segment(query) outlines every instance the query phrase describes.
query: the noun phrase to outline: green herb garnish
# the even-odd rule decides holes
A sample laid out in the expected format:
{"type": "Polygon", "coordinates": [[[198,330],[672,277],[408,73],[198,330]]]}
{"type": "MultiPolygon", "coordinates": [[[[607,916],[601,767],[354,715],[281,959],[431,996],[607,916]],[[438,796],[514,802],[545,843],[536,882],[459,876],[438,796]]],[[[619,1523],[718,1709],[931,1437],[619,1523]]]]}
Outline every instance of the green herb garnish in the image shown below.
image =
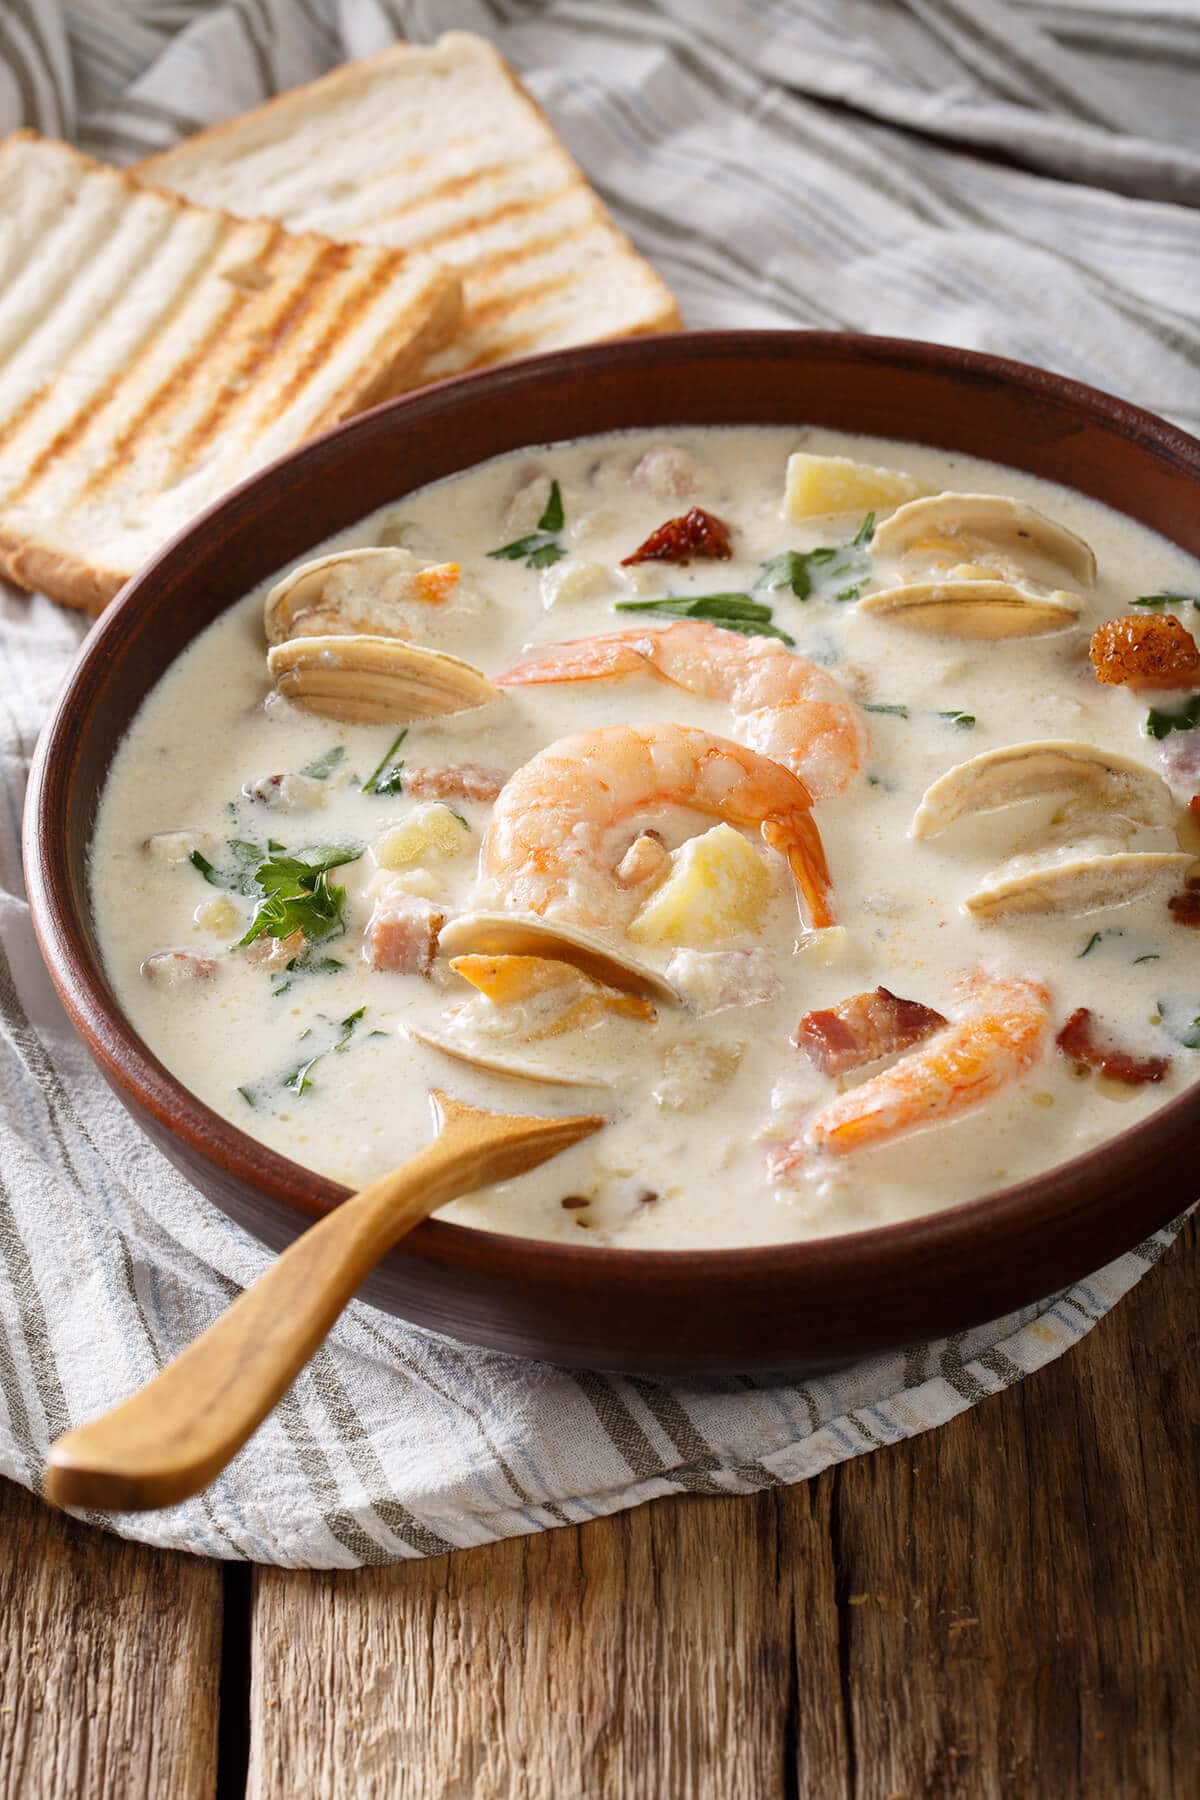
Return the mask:
{"type": "Polygon", "coordinates": [[[407,736],[407,726],[399,733],[375,769],[363,785],[362,792],[390,796],[402,792],[402,773],[404,766],[404,759],[395,760],[397,752],[407,736]]]}
{"type": "Polygon", "coordinates": [[[243,1099],[252,1109],[256,1109],[258,1103],[254,1090],[246,1086],[239,1086],[236,1090],[243,1099]]]}
{"type": "Polygon", "coordinates": [[[1153,608],[1190,604],[1200,610],[1200,596],[1168,591],[1138,596],[1131,602],[1136,606],[1153,608]]]}
{"type": "Polygon", "coordinates": [[[1163,739],[1173,732],[1185,732],[1196,728],[1200,721],[1200,692],[1192,697],[1181,711],[1174,713],[1152,708],[1146,717],[1146,731],[1149,736],[1157,740],[1163,739]]]}
{"type": "Polygon", "coordinates": [[[875,514],[868,513],[850,543],[838,546],[820,546],[808,551],[783,551],[762,564],[754,585],[755,591],[788,589],[800,601],[808,600],[817,585],[829,587],[849,576],[851,583],[835,589],[833,597],[838,602],[854,601],[860,597],[868,571],[864,552],[874,533],[875,514]]]}
{"type": "Polygon", "coordinates": [[[1196,1013],[1197,1002],[1194,998],[1164,999],[1160,998],[1157,1003],[1160,1022],[1172,1038],[1183,1047],[1192,1050],[1200,1050],[1200,1013],[1196,1013]]]}
{"type": "Polygon", "coordinates": [[[874,535],[876,519],[875,511],[870,511],[864,518],[852,542],[853,547],[859,547],[869,544],[872,540],[874,535]]]}
{"type": "Polygon", "coordinates": [[[951,723],[957,727],[964,729],[973,728],[976,724],[976,716],[956,709],[950,709],[938,712],[937,716],[951,723]]]}
{"type": "Polygon", "coordinates": [[[464,830],[470,831],[471,827],[469,821],[461,814],[456,811],[452,808],[446,807],[452,817],[462,826],[464,830]]]}
{"type": "Polygon", "coordinates": [[[665,597],[654,600],[615,602],[615,610],[655,613],[677,618],[698,618],[707,620],[727,630],[749,636],[773,637],[792,647],[794,639],[773,624],[773,608],[745,593],[731,592],[689,597],[665,597]]]}
{"type": "Polygon", "coordinates": [[[336,744],[301,769],[300,774],[306,777],[322,781],[327,779],[343,760],[346,753],[344,746],[336,744]]]}
{"type": "Polygon", "coordinates": [[[870,713],[889,715],[907,719],[911,716],[908,706],[903,704],[864,703],[863,710],[870,713]]]}
{"type": "Polygon", "coordinates": [[[269,840],[266,848],[250,841],[235,838],[227,840],[227,846],[232,858],[232,866],[217,868],[196,849],[190,854],[189,861],[210,884],[222,889],[248,895],[256,893],[254,873],[259,864],[269,855],[283,851],[283,846],[274,840],[269,840]]]}
{"type": "Polygon", "coordinates": [[[311,945],[341,934],[345,928],[343,916],[344,888],[329,885],[328,872],[355,860],[362,854],[363,845],[350,844],[330,846],[318,846],[263,861],[254,872],[253,881],[260,897],[250,926],[235,947],[242,947],[265,935],[284,939],[299,931],[311,945]]]}
{"type": "Polygon", "coordinates": [[[488,553],[491,559],[524,561],[528,567],[539,569],[549,567],[568,554],[557,540],[556,534],[562,530],[564,523],[564,509],[559,482],[553,480],[546,506],[538,522],[537,530],[488,553]]]}
{"type": "Polygon", "coordinates": [[[790,589],[794,596],[802,601],[809,599],[812,589],[809,567],[810,555],[790,550],[779,553],[761,565],[760,573],[754,585],[756,591],[790,589]]]}
{"type": "Polygon", "coordinates": [[[282,1078],[279,1085],[285,1091],[302,1095],[313,1085],[312,1070],[328,1054],[341,1052],[348,1046],[357,1026],[365,1014],[366,1007],[362,1006],[339,1023],[339,1034],[333,1043],[318,1051],[282,1078]]]}
{"type": "Polygon", "coordinates": [[[1099,931],[1092,934],[1082,950],[1078,954],[1077,960],[1088,956],[1095,947],[1101,940],[1103,933],[1099,931]]]}
{"type": "Polygon", "coordinates": [[[1133,959],[1133,966],[1155,960],[1161,960],[1161,953],[1147,953],[1133,959]]]}

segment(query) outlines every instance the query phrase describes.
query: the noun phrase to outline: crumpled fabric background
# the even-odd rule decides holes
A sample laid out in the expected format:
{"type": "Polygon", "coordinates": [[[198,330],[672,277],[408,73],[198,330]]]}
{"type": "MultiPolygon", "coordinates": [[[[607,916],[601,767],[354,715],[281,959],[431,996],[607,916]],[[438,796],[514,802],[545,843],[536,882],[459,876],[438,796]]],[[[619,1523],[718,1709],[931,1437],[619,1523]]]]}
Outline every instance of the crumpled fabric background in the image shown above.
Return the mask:
{"type": "MultiPolygon", "coordinates": [[[[676,289],[689,325],[848,327],[966,344],[1061,369],[1196,428],[1200,421],[1200,17],[1195,0],[1056,0],[289,0],[7,0],[0,7],[0,130],[28,123],[122,164],[401,35],[424,41],[453,26],[484,32],[515,65],[619,220],[676,289]]],[[[804,1384],[743,1379],[692,1385],[577,1374],[464,1348],[355,1304],[280,1408],[207,1495],[163,1514],[116,1519],[117,1530],[152,1543],[288,1566],[347,1566],[424,1555],[606,1514],[670,1492],[735,1492],[802,1480],[838,1461],[934,1426],[1062,1353],[1126,1292],[1172,1240],[1168,1229],[1062,1296],[992,1326],[804,1384]]],[[[19,822],[30,749],[83,626],[42,599],[0,591],[0,1471],[36,1489],[48,1442],[146,1380],[263,1268],[264,1254],[149,1148],[107,1092],[58,1007],[35,949],[19,870],[19,822]]]]}

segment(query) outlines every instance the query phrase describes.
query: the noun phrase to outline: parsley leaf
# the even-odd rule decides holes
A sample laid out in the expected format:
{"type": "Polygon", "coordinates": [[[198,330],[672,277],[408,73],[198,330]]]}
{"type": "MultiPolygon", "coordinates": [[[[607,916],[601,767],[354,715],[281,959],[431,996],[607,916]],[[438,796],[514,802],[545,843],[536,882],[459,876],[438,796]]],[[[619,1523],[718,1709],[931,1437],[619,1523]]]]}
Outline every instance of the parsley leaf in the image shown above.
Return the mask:
{"type": "Polygon", "coordinates": [[[976,724],[976,716],[956,709],[950,709],[938,712],[937,716],[951,723],[957,727],[964,729],[973,728],[976,724]]]}
{"type": "Polygon", "coordinates": [[[301,1096],[313,1086],[312,1072],[315,1067],[326,1055],[340,1053],[346,1049],[366,1011],[365,1004],[340,1022],[338,1035],[333,1043],[318,1051],[283,1077],[279,1084],[283,1090],[301,1096]]]}
{"type": "Polygon", "coordinates": [[[487,553],[490,559],[524,561],[527,567],[539,569],[551,566],[568,554],[557,540],[557,534],[562,530],[565,517],[560,485],[554,480],[536,531],[487,553]]]}
{"type": "Polygon", "coordinates": [[[910,718],[910,711],[907,705],[901,704],[863,703],[863,710],[870,713],[890,715],[906,719],[910,718]]]}
{"type": "Polygon", "coordinates": [[[874,535],[876,520],[875,512],[871,511],[866,514],[851,544],[855,547],[868,545],[872,540],[874,535]]]}
{"type": "Polygon", "coordinates": [[[1190,604],[1200,611],[1200,596],[1168,591],[1138,596],[1131,603],[1136,606],[1154,608],[1190,604]]]}
{"type": "Polygon", "coordinates": [[[1082,959],[1088,956],[1101,940],[1103,935],[1101,931],[1097,931],[1092,933],[1084,947],[1078,954],[1077,959],[1082,959]]]}
{"type": "Polygon", "coordinates": [[[762,564],[759,576],[754,585],[756,591],[790,589],[794,596],[802,601],[807,600],[812,592],[812,584],[809,572],[809,554],[788,550],[778,554],[762,564]]]}
{"type": "Polygon", "coordinates": [[[773,624],[773,607],[739,591],[696,596],[665,597],[653,600],[615,602],[615,610],[656,613],[671,617],[704,619],[725,629],[742,635],[773,637],[792,647],[794,639],[773,624]]]}
{"type": "Polygon", "coordinates": [[[344,759],[346,752],[343,745],[335,745],[299,770],[302,776],[318,780],[326,780],[344,759]]]}
{"type": "Polygon", "coordinates": [[[275,857],[261,863],[254,872],[253,881],[260,898],[249,927],[235,947],[242,947],[265,935],[282,939],[299,930],[311,945],[341,934],[345,928],[343,914],[344,888],[329,885],[329,871],[357,859],[362,853],[363,845],[347,844],[315,847],[275,857]]]}
{"type": "Polygon", "coordinates": [[[1175,731],[1183,732],[1195,729],[1200,722],[1200,694],[1195,694],[1181,711],[1173,713],[1151,708],[1146,720],[1147,735],[1159,741],[1175,731]]]}
{"type": "Polygon", "coordinates": [[[390,796],[402,792],[402,773],[404,766],[403,758],[395,761],[397,752],[407,736],[407,726],[399,733],[377,766],[362,787],[362,792],[390,796]]]}
{"type": "Polygon", "coordinates": [[[546,506],[538,522],[538,530],[542,532],[556,533],[562,530],[564,523],[564,510],[559,482],[555,478],[551,484],[550,491],[546,506]]]}

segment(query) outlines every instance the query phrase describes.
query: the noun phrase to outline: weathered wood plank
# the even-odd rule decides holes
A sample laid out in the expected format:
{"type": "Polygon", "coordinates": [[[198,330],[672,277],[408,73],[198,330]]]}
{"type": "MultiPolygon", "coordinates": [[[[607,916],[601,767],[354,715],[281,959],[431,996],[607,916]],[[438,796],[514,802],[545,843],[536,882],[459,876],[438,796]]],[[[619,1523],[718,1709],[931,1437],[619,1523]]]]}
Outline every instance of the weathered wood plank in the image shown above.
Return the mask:
{"type": "Polygon", "coordinates": [[[840,1763],[838,1674],[828,1528],[820,1506],[790,1515],[784,1540],[774,1494],[751,1501],[689,1500],[389,1571],[304,1577],[259,1571],[254,1608],[250,1796],[255,1800],[289,1796],[501,1796],[554,1800],[570,1795],[762,1800],[787,1792],[788,1744],[798,1718],[810,1722],[814,1762],[826,1771],[840,1763]]]}
{"type": "Polygon", "coordinates": [[[834,1525],[857,1792],[864,1796],[927,1795],[1192,1796],[1200,1763],[1200,1630],[1193,1599],[1200,1586],[1200,1540],[1195,1528],[1195,1482],[1200,1459],[1200,1243],[1194,1222],[1164,1263],[1071,1354],[942,1430],[837,1472],[834,1525]]]}
{"type": "Polygon", "coordinates": [[[135,1546],[70,1520],[6,1481],[0,1481],[0,1795],[29,1800],[197,1800],[215,1793],[221,1620],[221,1565],[135,1546]]]}

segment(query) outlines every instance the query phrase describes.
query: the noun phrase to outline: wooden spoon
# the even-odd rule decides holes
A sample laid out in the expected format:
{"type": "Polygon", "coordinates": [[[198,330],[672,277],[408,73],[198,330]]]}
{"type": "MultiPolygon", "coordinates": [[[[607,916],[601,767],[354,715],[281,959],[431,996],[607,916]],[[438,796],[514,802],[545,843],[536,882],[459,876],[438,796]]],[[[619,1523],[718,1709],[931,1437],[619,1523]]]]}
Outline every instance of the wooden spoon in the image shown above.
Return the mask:
{"type": "Polygon", "coordinates": [[[219,1319],[151,1382],[109,1413],[59,1438],[51,1448],[43,1491],[57,1505],[126,1511],[154,1509],[183,1501],[210,1484],[283,1396],[370,1271],[403,1236],[448,1200],[528,1171],[606,1124],[600,1115],[551,1118],[480,1111],[435,1090],[438,1135],[409,1161],[345,1202],[299,1237],[219,1319]]]}

